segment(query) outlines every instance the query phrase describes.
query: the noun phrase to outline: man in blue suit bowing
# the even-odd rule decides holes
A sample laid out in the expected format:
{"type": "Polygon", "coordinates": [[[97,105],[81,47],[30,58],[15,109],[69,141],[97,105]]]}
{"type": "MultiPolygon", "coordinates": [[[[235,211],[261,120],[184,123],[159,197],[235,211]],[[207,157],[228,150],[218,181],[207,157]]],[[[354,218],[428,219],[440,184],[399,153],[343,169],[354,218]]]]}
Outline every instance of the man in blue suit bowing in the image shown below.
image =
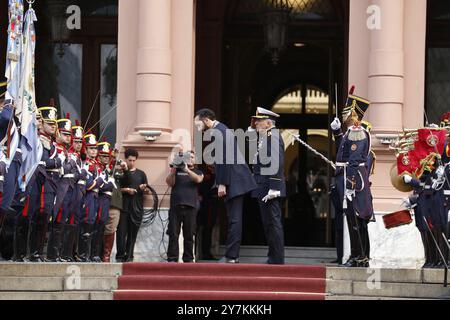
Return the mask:
{"type": "Polygon", "coordinates": [[[222,142],[222,147],[215,149],[223,154],[213,154],[216,177],[216,185],[218,189],[218,197],[225,199],[228,218],[228,231],[225,256],[219,261],[223,263],[239,263],[239,253],[242,235],[242,214],[245,195],[250,192],[256,189],[257,185],[248,166],[237,145],[237,140],[233,131],[229,129],[226,125],[217,121],[215,113],[209,109],[201,109],[196,113],[195,122],[198,129],[202,131],[206,131],[210,130],[213,137],[214,143],[222,142]]]}

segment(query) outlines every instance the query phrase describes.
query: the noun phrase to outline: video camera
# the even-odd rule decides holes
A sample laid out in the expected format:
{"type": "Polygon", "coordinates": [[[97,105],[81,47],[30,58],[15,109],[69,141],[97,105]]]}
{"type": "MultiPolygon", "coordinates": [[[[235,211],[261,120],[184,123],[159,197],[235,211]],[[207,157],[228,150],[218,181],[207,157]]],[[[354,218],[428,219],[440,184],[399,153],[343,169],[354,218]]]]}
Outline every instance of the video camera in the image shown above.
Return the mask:
{"type": "Polygon", "coordinates": [[[171,164],[170,163],[170,168],[181,169],[181,170],[185,168],[186,167],[186,163],[190,160],[191,153],[190,152],[186,152],[186,153],[181,152],[176,155],[175,155],[173,160],[171,164]]]}

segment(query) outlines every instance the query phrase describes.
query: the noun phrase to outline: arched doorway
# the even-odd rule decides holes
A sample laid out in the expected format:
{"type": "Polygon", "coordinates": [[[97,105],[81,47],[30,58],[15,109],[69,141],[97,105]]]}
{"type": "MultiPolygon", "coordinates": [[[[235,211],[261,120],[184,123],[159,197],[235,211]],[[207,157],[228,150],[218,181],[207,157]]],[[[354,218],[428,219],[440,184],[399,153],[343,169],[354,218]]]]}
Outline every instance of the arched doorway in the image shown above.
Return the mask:
{"type": "MultiPolygon", "coordinates": [[[[256,108],[260,106],[273,109],[282,115],[278,124],[280,128],[295,132],[326,155],[333,155],[333,144],[328,127],[334,116],[334,95],[334,87],[337,82],[339,99],[343,100],[347,90],[348,48],[348,23],[349,7],[348,0],[289,0],[294,12],[288,27],[286,48],[282,51],[278,65],[274,65],[269,54],[265,51],[264,31],[261,19],[261,7],[265,0],[217,0],[213,4],[206,0],[198,0],[197,8],[196,108],[209,107],[216,111],[221,121],[233,128],[247,128],[256,108]],[[295,106],[292,110],[278,110],[283,99],[293,99],[295,106]],[[314,108],[313,97],[317,92],[322,98],[321,110],[314,108]]],[[[331,172],[303,147],[293,146],[285,151],[290,162],[286,166],[286,175],[293,193],[291,199],[286,202],[285,216],[286,244],[290,246],[333,246],[332,217],[328,203],[322,201],[330,181],[331,172]],[[309,199],[301,198],[309,193],[298,191],[312,189],[309,199]],[[309,213],[301,213],[308,202],[311,209],[309,213]]],[[[247,212],[257,212],[248,215],[244,236],[243,244],[258,245],[264,242],[257,206],[249,199],[247,212]]]]}

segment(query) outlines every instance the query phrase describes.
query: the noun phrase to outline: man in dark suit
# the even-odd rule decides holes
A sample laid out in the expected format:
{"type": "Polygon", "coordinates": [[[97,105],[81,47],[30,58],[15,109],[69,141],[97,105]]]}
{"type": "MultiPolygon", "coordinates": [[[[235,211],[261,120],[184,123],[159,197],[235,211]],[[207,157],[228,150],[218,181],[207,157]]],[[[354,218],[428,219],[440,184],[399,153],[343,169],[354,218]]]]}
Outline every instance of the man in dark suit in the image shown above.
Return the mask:
{"type": "Polygon", "coordinates": [[[258,153],[255,156],[253,169],[258,188],[252,192],[252,197],[257,198],[258,201],[266,239],[269,247],[268,258],[267,264],[284,264],[284,232],[282,223],[281,198],[286,197],[286,187],[284,173],[284,157],[285,145],[279,131],[275,128],[276,120],[279,115],[263,108],[258,108],[256,116],[252,117],[259,135],[258,153]]]}
{"type": "Polygon", "coordinates": [[[228,218],[228,231],[226,249],[226,255],[219,261],[225,263],[238,263],[239,253],[242,236],[242,214],[244,199],[245,195],[256,188],[256,184],[251,172],[242,155],[237,145],[235,136],[232,131],[225,125],[217,121],[215,113],[209,109],[202,109],[197,112],[194,120],[198,129],[202,131],[215,130],[212,134],[215,140],[219,138],[219,142],[223,142],[220,149],[223,153],[215,158],[214,163],[216,176],[215,180],[218,190],[218,198],[225,198],[228,218]],[[229,146],[234,143],[233,147],[229,146]]]}

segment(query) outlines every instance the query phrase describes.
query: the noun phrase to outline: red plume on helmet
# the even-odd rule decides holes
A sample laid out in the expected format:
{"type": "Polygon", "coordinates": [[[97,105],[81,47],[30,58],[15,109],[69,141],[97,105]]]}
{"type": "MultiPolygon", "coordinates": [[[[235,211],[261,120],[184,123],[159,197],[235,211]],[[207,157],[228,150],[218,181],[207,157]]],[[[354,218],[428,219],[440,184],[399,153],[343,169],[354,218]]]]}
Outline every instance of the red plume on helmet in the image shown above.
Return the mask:
{"type": "Polygon", "coordinates": [[[355,86],[353,85],[352,85],[349,92],[349,95],[353,95],[355,90],[355,86]]]}

